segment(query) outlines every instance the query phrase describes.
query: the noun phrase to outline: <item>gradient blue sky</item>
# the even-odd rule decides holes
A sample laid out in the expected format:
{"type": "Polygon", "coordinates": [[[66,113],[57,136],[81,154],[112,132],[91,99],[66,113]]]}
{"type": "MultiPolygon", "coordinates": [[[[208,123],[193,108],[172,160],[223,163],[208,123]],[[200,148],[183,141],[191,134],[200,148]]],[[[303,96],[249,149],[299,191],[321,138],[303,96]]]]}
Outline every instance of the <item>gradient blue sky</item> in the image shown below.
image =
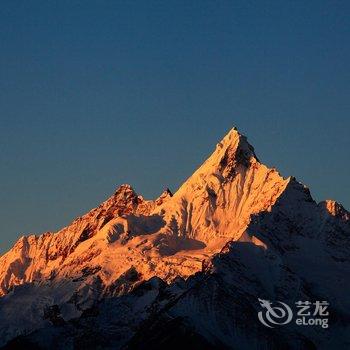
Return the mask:
{"type": "Polygon", "coordinates": [[[349,163],[350,95],[350,1],[51,1],[1,1],[0,18],[0,195],[0,252],[5,250],[22,234],[58,229],[96,205],[110,195],[119,183],[130,183],[144,197],[156,197],[167,185],[174,191],[209,154],[215,145],[233,125],[249,138],[261,160],[268,165],[277,167],[284,176],[293,175],[310,187],[315,199],[334,198],[350,209],[349,163]]]}

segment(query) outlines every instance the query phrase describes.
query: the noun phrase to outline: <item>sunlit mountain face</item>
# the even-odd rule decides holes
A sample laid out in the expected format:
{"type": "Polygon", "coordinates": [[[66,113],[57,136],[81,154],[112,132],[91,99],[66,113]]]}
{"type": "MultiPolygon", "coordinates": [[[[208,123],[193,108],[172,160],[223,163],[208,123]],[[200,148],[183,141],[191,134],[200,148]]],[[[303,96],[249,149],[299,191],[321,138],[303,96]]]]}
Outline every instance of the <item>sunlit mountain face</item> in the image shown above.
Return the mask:
{"type": "Polygon", "coordinates": [[[156,200],[146,200],[129,185],[122,185],[104,202],[59,231],[21,237],[0,260],[0,345],[6,349],[156,349],[188,347],[210,349],[350,349],[350,279],[350,214],[336,201],[314,202],[308,188],[292,177],[284,178],[277,171],[262,164],[244,135],[233,129],[217,144],[213,153],[174,194],[167,188],[156,200]],[[298,324],[300,305],[312,305],[303,325],[298,324]],[[311,316],[322,321],[309,321],[311,316]]]}

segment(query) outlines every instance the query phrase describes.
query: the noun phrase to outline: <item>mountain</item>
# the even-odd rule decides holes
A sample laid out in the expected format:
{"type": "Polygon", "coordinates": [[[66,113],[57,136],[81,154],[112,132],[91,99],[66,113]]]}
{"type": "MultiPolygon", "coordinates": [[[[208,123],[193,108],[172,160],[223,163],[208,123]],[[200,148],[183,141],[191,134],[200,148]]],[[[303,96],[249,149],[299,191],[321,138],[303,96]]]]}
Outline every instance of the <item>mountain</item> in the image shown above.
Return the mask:
{"type": "Polygon", "coordinates": [[[0,345],[7,349],[29,348],[58,349],[100,348],[105,349],[144,349],[189,346],[211,349],[345,349],[350,347],[350,283],[348,278],[350,270],[350,214],[339,204],[333,201],[315,203],[308,189],[293,177],[283,178],[277,171],[260,163],[252,146],[236,129],[232,129],[217,145],[213,153],[173,195],[168,188],[156,200],[146,200],[127,185],[120,186],[110,198],[60,231],[22,237],[0,260],[0,345]],[[294,305],[296,301],[327,301],[329,305],[329,327],[301,326],[292,322],[283,326],[269,328],[260,322],[257,316],[262,307],[259,299],[294,305]]]}

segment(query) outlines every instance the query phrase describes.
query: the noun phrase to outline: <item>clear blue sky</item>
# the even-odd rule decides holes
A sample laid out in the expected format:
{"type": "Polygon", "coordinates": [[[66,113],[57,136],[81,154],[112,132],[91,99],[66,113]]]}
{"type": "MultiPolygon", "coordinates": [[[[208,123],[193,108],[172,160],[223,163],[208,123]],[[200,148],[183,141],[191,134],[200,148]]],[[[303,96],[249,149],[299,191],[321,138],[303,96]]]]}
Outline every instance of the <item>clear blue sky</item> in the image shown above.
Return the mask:
{"type": "Polygon", "coordinates": [[[0,252],[5,250],[22,234],[58,229],[96,205],[110,195],[120,183],[129,183],[141,194],[148,198],[157,196],[166,185],[175,190],[209,154],[219,139],[234,125],[248,137],[261,160],[268,165],[277,167],[284,176],[294,175],[309,187],[315,199],[334,198],[350,209],[349,163],[350,95],[350,1],[60,1],[1,1],[0,18],[0,213],[0,252]]]}

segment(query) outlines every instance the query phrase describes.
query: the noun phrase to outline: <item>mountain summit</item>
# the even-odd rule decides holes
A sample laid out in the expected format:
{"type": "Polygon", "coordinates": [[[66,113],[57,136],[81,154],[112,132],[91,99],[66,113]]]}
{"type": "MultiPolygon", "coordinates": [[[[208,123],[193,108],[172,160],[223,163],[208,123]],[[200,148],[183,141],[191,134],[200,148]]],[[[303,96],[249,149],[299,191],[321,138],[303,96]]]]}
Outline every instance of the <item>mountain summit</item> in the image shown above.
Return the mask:
{"type": "MultiPolygon", "coordinates": [[[[349,316],[350,304],[344,293],[349,290],[349,282],[346,277],[350,271],[350,215],[341,205],[333,201],[317,203],[313,200],[308,189],[293,177],[283,178],[277,171],[260,163],[246,137],[233,128],[217,145],[213,153],[174,194],[167,188],[156,200],[146,200],[135,192],[130,185],[121,185],[110,198],[60,231],[22,237],[0,260],[0,345],[16,346],[34,344],[43,348],[97,347],[104,348],[157,348],[157,343],[170,344],[176,340],[182,346],[191,338],[197,347],[257,349],[260,343],[273,349],[286,348],[302,348],[306,344],[329,347],[330,338],[327,334],[305,328],[286,328],[280,340],[273,331],[264,329],[255,316],[259,298],[292,302],[299,299],[318,299],[331,301],[338,332],[345,331],[344,320],[349,316]]],[[[343,345],[345,340],[336,338],[331,345],[343,345]]]]}

